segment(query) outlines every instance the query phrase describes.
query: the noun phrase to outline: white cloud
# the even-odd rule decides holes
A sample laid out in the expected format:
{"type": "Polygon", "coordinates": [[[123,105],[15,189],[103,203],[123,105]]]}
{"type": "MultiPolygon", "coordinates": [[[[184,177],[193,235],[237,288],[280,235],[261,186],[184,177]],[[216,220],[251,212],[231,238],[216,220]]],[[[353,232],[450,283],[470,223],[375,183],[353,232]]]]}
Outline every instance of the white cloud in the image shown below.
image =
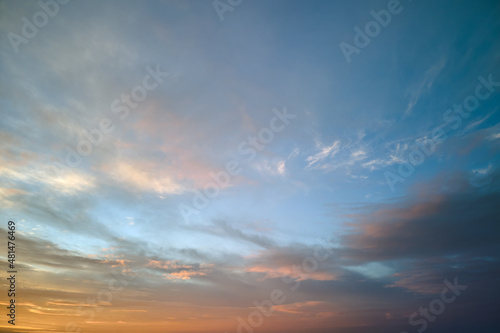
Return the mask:
{"type": "Polygon", "coordinates": [[[314,164],[318,164],[314,168],[324,169],[324,165],[320,165],[320,163],[329,157],[334,157],[340,150],[340,144],[341,144],[340,140],[336,140],[329,146],[324,146],[321,142],[317,142],[316,146],[319,150],[319,152],[306,158],[306,161],[309,162],[306,168],[311,168],[314,164]]]}
{"type": "Polygon", "coordinates": [[[289,160],[294,158],[298,156],[300,152],[300,150],[298,147],[296,148],[288,155],[287,159],[289,160]]]}
{"type": "Polygon", "coordinates": [[[275,176],[284,176],[286,172],[286,164],[285,160],[280,159],[277,159],[273,160],[264,160],[260,162],[256,163],[253,164],[253,167],[260,172],[268,175],[275,176]]]}
{"type": "Polygon", "coordinates": [[[489,137],[490,140],[495,140],[500,138],[500,131],[499,133],[495,133],[490,136],[489,137]]]}
{"type": "Polygon", "coordinates": [[[410,95],[408,104],[406,109],[404,113],[406,116],[411,114],[414,108],[417,104],[423,94],[430,90],[434,82],[446,64],[446,59],[443,55],[440,60],[436,63],[431,66],[425,73],[423,78],[416,87],[414,87],[407,93],[410,95]]]}
{"type": "Polygon", "coordinates": [[[480,125],[490,117],[494,112],[492,112],[490,113],[484,117],[470,124],[464,129],[463,133],[465,133],[469,132],[480,125]]]}
{"type": "Polygon", "coordinates": [[[487,167],[483,168],[473,169],[472,171],[474,174],[483,175],[487,174],[492,169],[492,165],[490,163],[487,167]]]}
{"type": "Polygon", "coordinates": [[[284,161],[280,161],[279,163],[278,161],[278,172],[280,175],[284,175],[285,173],[285,163],[284,161]]]}
{"type": "Polygon", "coordinates": [[[14,181],[32,185],[42,185],[54,191],[68,195],[73,195],[79,192],[85,192],[95,187],[95,178],[88,174],[82,172],[76,169],[62,168],[56,168],[52,165],[38,164],[34,166],[28,166],[20,168],[10,168],[6,165],[0,167],[0,177],[14,181]]]}

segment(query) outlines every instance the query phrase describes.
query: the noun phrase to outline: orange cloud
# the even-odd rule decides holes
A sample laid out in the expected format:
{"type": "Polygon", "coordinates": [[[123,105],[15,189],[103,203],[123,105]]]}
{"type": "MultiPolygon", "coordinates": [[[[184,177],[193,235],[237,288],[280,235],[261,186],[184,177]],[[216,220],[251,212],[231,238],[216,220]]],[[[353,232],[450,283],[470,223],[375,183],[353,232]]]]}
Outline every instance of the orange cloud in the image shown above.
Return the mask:
{"type": "Polygon", "coordinates": [[[163,274],[164,277],[170,280],[174,279],[175,280],[179,279],[182,280],[189,280],[191,277],[196,276],[203,276],[207,274],[205,272],[189,271],[180,271],[182,272],[173,273],[169,273],[163,274]]]}
{"type": "Polygon", "coordinates": [[[291,267],[284,267],[273,268],[268,266],[260,265],[249,267],[244,270],[250,272],[262,273],[265,274],[265,279],[272,278],[293,277],[300,281],[309,279],[321,281],[328,281],[335,280],[339,277],[337,275],[329,272],[323,272],[319,271],[307,272],[301,270],[299,271],[293,271],[291,267]]]}
{"type": "Polygon", "coordinates": [[[201,264],[199,268],[193,265],[184,264],[180,264],[179,261],[164,261],[152,260],[150,259],[146,265],[146,267],[157,268],[165,270],[180,270],[176,272],[169,272],[162,275],[169,280],[188,280],[192,277],[197,276],[202,276],[206,275],[206,271],[208,267],[212,267],[209,265],[201,264]]]}
{"type": "Polygon", "coordinates": [[[130,262],[130,260],[120,259],[117,259],[113,260],[103,260],[99,262],[102,263],[106,264],[111,263],[115,263],[110,267],[126,267],[126,263],[129,262],[130,262]]]}

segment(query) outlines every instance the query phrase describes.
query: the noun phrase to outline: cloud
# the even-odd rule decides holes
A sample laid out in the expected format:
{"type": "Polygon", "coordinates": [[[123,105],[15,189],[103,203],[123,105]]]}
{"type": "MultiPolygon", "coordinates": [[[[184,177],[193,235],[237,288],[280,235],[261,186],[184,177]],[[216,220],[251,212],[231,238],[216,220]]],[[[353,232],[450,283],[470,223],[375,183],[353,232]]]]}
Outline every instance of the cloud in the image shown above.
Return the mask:
{"type": "Polygon", "coordinates": [[[478,120],[467,125],[461,134],[464,134],[474,130],[476,128],[482,124],[492,116],[497,110],[496,108],[494,111],[490,113],[478,120]]]}
{"type": "Polygon", "coordinates": [[[320,141],[316,141],[316,149],[320,151],[315,154],[309,156],[305,159],[308,163],[307,168],[319,169],[323,169],[327,166],[324,164],[319,163],[322,162],[328,158],[333,158],[340,150],[340,144],[341,144],[340,140],[336,140],[329,146],[323,145],[320,141]]]}
{"type": "Polygon", "coordinates": [[[412,114],[414,108],[417,104],[422,96],[432,88],[434,82],[439,76],[439,75],[444,68],[447,62],[446,58],[443,54],[438,62],[429,67],[425,72],[423,77],[419,83],[408,92],[409,97],[409,101],[406,109],[404,113],[405,116],[412,114]]]}
{"type": "Polygon", "coordinates": [[[290,304],[282,305],[278,305],[273,308],[277,311],[282,312],[296,316],[304,316],[309,317],[309,320],[313,320],[316,318],[334,317],[338,313],[331,311],[326,310],[332,308],[332,304],[328,302],[314,301],[307,301],[305,302],[299,302],[290,304]]]}
{"type": "MultiPolygon", "coordinates": [[[[416,293],[433,294],[440,290],[443,280],[451,275],[469,276],[466,269],[480,265],[490,271],[499,260],[498,254],[500,249],[497,240],[500,235],[500,228],[496,220],[500,213],[497,203],[500,199],[500,173],[496,170],[487,174],[486,187],[478,187],[471,184],[466,173],[436,179],[432,182],[415,187],[412,195],[401,201],[362,208],[359,214],[351,216],[354,220],[348,224],[348,232],[341,237],[341,247],[338,251],[341,258],[341,263],[346,264],[348,269],[354,265],[368,267],[375,264],[388,265],[389,270],[377,277],[387,276],[392,271],[396,272],[391,276],[394,280],[387,286],[404,288],[416,293]]],[[[474,279],[487,278],[486,274],[474,277],[474,279]]],[[[369,272],[368,276],[375,272],[369,272]]]]}
{"type": "Polygon", "coordinates": [[[285,160],[277,158],[272,160],[267,159],[263,159],[260,161],[253,164],[253,167],[258,171],[266,175],[277,176],[284,176],[286,171],[286,164],[285,160]]]}
{"type": "Polygon", "coordinates": [[[108,166],[105,166],[103,171],[108,171],[115,181],[122,184],[126,184],[131,187],[131,191],[150,192],[161,194],[179,194],[184,192],[185,188],[169,175],[168,171],[163,169],[159,166],[154,166],[148,163],[132,161],[124,161],[122,160],[108,166]]]}
{"type": "Polygon", "coordinates": [[[276,247],[261,251],[260,253],[248,257],[249,261],[246,266],[245,271],[253,273],[258,273],[265,279],[275,279],[285,277],[292,277],[300,281],[305,280],[330,281],[338,279],[342,271],[331,262],[322,264],[320,268],[319,264],[315,270],[307,271],[296,268],[301,266],[306,258],[312,258],[314,252],[314,248],[297,244],[296,246],[284,247],[276,247]]]}
{"type": "Polygon", "coordinates": [[[151,258],[146,266],[147,267],[158,270],[165,273],[161,274],[167,279],[172,280],[188,280],[193,277],[206,275],[207,268],[199,265],[195,265],[183,264],[179,261],[167,261],[151,260],[151,258]]]}
{"type": "Polygon", "coordinates": [[[200,232],[207,233],[213,235],[219,236],[227,240],[232,239],[239,241],[243,240],[243,241],[265,248],[270,248],[275,246],[275,242],[269,237],[255,233],[249,233],[237,228],[230,224],[230,222],[223,219],[219,219],[212,221],[210,226],[202,226],[190,227],[187,229],[195,230],[200,232]]]}
{"type": "Polygon", "coordinates": [[[95,177],[79,170],[58,166],[50,161],[50,159],[45,155],[23,147],[24,145],[23,139],[19,135],[6,132],[0,133],[0,179],[21,191],[29,189],[33,186],[39,187],[40,186],[44,187],[46,191],[64,195],[75,195],[75,194],[89,191],[95,188],[95,177]]]}
{"type": "Polygon", "coordinates": [[[362,216],[360,221],[352,225],[352,233],[343,237],[343,244],[352,257],[361,260],[382,260],[412,258],[431,255],[452,255],[457,251],[461,253],[485,250],[494,245],[496,236],[500,230],[495,222],[495,216],[500,212],[495,202],[500,199],[500,193],[496,192],[481,194],[478,189],[470,185],[460,183],[465,179],[458,178],[449,180],[449,186],[465,186],[460,192],[432,194],[424,189],[418,201],[384,205],[375,210],[368,216],[362,216]]]}
{"type": "Polygon", "coordinates": [[[67,168],[56,168],[51,165],[38,163],[24,168],[9,169],[6,165],[0,168],[0,176],[9,181],[22,183],[26,185],[40,185],[45,186],[50,190],[58,194],[69,195],[73,195],[82,192],[86,192],[92,190],[95,186],[95,177],[86,174],[77,170],[71,170],[67,168]]]}

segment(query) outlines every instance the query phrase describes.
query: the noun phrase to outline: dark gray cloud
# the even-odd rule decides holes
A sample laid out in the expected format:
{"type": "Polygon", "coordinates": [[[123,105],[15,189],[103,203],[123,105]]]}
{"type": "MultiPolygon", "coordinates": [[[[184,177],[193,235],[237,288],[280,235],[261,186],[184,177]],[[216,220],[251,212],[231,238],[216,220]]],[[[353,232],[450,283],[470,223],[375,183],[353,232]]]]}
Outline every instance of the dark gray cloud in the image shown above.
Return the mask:
{"type": "Polygon", "coordinates": [[[451,177],[442,182],[436,178],[437,184],[432,184],[427,188],[420,188],[418,193],[407,201],[380,205],[351,225],[351,233],[342,237],[343,255],[352,260],[361,262],[412,259],[440,256],[468,255],[473,256],[498,258],[499,248],[500,226],[497,221],[500,214],[500,172],[494,172],[489,177],[487,188],[480,188],[470,185],[465,177],[451,177]],[[433,191],[437,186],[441,187],[438,192],[433,191]]]}

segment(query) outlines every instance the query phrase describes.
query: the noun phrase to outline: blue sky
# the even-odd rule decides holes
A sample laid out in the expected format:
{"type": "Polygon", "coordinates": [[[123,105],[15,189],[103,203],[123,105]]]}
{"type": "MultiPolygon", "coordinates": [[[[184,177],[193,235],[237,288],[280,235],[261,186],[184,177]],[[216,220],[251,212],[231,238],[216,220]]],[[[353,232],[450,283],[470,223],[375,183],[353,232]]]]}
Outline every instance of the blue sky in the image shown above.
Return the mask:
{"type": "Polygon", "coordinates": [[[0,69],[0,191],[2,220],[17,221],[27,277],[24,332],[37,328],[60,330],[69,317],[90,332],[107,331],[119,322],[129,322],[130,333],[147,324],[151,332],[164,330],[162,313],[170,313],[171,332],[197,331],[202,324],[216,331],[237,331],[236,318],[251,312],[253,299],[262,300],[295,262],[301,263],[321,240],[329,243],[334,258],[320,265],[309,278],[294,277],[305,284],[259,328],[263,333],[296,330],[353,331],[408,330],[408,316],[441,291],[444,278],[470,281],[472,291],[457,309],[429,330],[468,328],[474,319],[458,320],[465,309],[484,322],[483,333],[494,319],[479,313],[496,302],[484,294],[498,270],[498,228],[495,224],[499,191],[498,174],[500,139],[499,3],[492,1],[401,1],[390,22],[347,62],[340,43],[355,45],[355,30],[374,20],[372,14],[398,4],[394,1],[243,1],[219,17],[212,1],[75,1],[57,3],[58,11],[29,38],[23,35],[23,17],[32,22],[41,8],[37,1],[0,1],[1,58],[0,69]],[[141,275],[142,285],[135,281],[102,312],[88,323],[63,302],[77,303],[98,291],[112,269],[141,275]],[[238,161],[241,171],[203,208],[186,217],[182,210],[213,181],[209,173],[225,172],[228,161],[238,161]],[[103,118],[114,128],[76,165],[67,162],[67,154],[85,140],[84,131],[101,134],[103,118]],[[255,156],[241,153],[240,145],[272,127],[273,119],[287,111],[291,116],[255,156]],[[122,120],[114,107],[126,105],[123,97],[144,88],[144,81],[155,85],[122,120]],[[445,138],[424,155],[420,144],[437,137],[445,138]],[[478,101],[474,111],[453,111],[455,104],[478,101]],[[399,171],[406,166],[415,169],[405,176],[399,171]],[[25,38],[26,42],[16,45],[15,38],[25,38]],[[158,81],[151,73],[164,73],[158,81]],[[52,313],[53,323],[43,318],[52,313]],[[65,271],[57,276],[54,267],[65,271]]]}

